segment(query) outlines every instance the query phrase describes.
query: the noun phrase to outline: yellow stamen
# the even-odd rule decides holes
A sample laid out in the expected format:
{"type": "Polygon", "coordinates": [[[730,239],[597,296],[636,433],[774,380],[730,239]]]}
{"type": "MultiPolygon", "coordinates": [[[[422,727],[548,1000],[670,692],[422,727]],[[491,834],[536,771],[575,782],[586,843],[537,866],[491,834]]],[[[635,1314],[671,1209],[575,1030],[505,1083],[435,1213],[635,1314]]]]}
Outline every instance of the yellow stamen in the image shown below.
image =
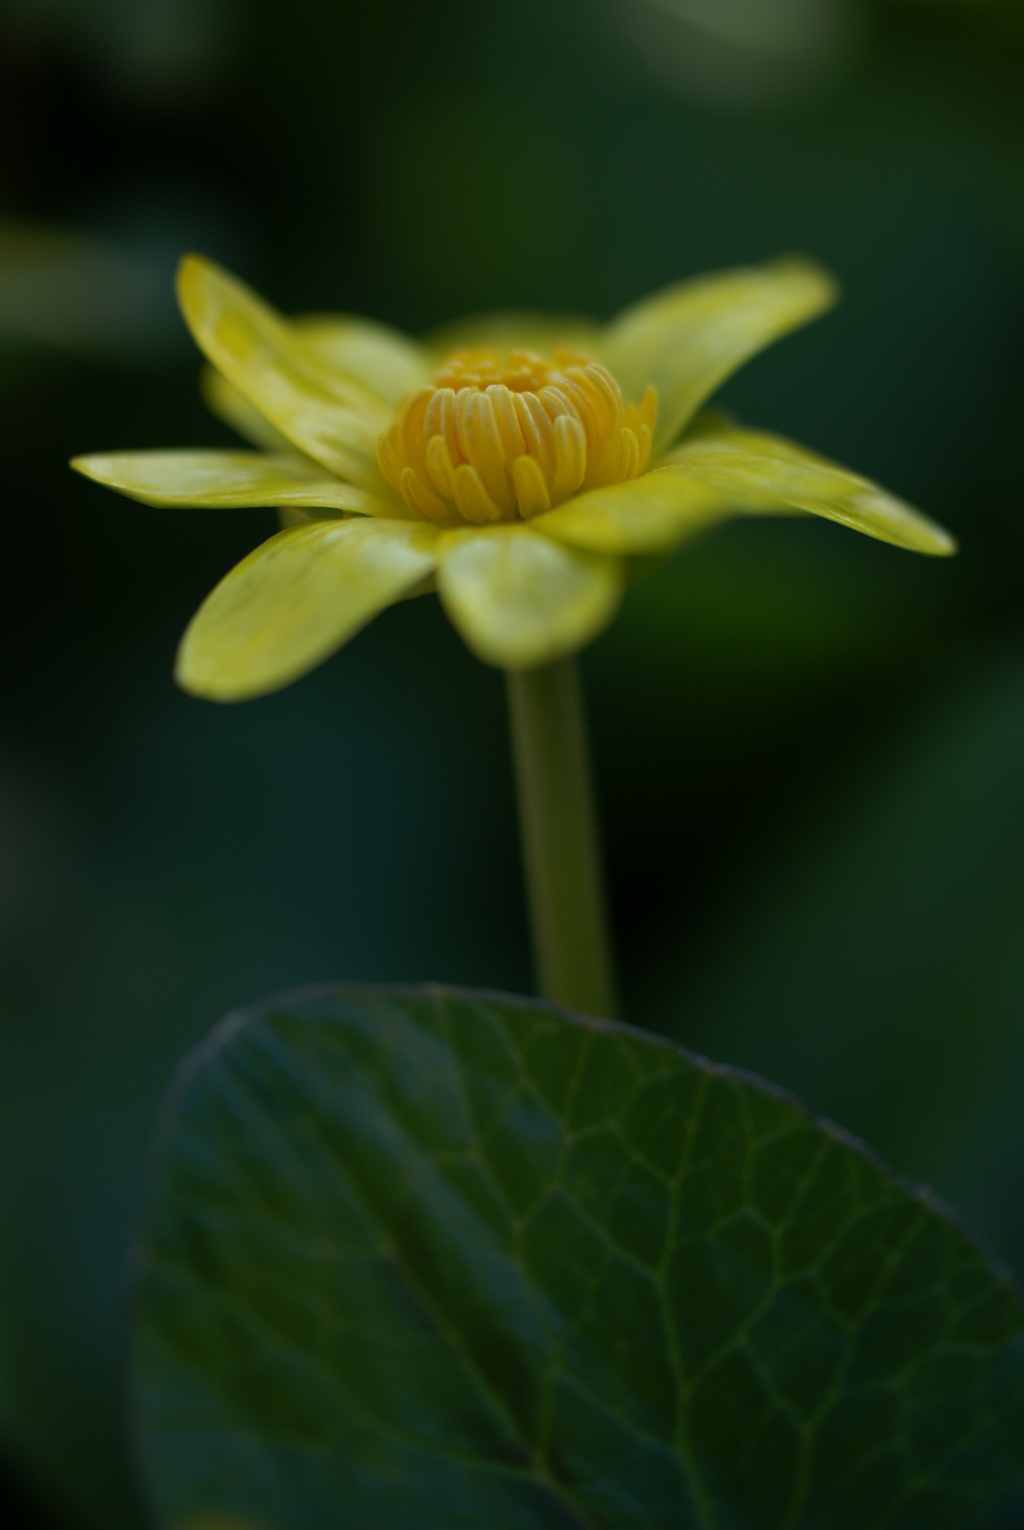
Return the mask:
{"type": "Polygon", "coordinates": [[[403,496],[410,509],[434,521],[479,524],[528,519],[584,490],[624,481],[643,472],[648,465],[657,410],[656,390],[649,386],[639,404],[627,404],[613,375],[588,355],[557,349],[551,361],[529,351],[513,351],[505,360],[491,350],[457,352],[448,358],[429,383],[401,401],[391,427],[378,438],[378,458],[383,475],[403,496]]]}

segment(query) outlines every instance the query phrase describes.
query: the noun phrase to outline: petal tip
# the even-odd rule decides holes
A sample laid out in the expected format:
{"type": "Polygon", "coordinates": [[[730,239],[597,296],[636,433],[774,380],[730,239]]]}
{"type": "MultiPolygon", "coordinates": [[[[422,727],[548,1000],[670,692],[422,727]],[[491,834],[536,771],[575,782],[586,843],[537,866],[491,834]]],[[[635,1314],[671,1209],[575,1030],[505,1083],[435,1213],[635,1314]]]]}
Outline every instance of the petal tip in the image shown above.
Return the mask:
{"type": "Polygon", "coordinates": [[[800,313],[799,324],[810,323],[828,314],[837,307],[844,295],[843,286],[837,277],[826,267],[811,257],[794,255],[778,261],[777,269],[790,277],[800,313]]]}
{"type": "Polygon", "coordinates": [[[74,471],[94,482],[105,484],[109,481],[104,471],[102,465],[107,459],[104,454],[80,454],[69,459],[68,466],[74,471]]]}
{"type": "Polygon", "coordinates": [[[257,698],[279,687],[269,686],[252,688],[226,683],[223,677],[209,672],[208,666],[197,665],[188,650],[188,632],[177,652],[172,672],[174,681],[181,690],[194,698],[219,704],[229,704],[257,698]]]}
{"type": "Polygon", "coordinates": [[[178,263],[175,279],[176,290],[180,301],[183,301],[187,289],[206,266],[206,259],[195,252],[187,252],[181,256],[178,263]]]}
{"type": "Polygon", "coordinates": [[[213,263],[205,256],[197,252],[187,251],[179,259],[176,276],[178,286],[191,280],[210,269],[213,263]]]}
{"type": "Polygon", "coordinates": [[[230,274],[209,257],[189,251],[181,257],[176,274],[175,287],[178,303],[182,313],[193,332],[202,319],[204,310],[210,300],[212,284],[232,281],[230,274]]]}
{"type": "Polygon", "coordinates": [[[957,555],[960,551],[958,540],[942,527],[935,526],[932,544],[927,550],[932,556],[948,557],[957,555]]]}
{"type": "Polygon", "coordinates": [[[828,267],[814,257],[797,252],[792,252],[778,257],[772,264],[780,271],[787,271],[795,276],[799,276],[815,284],[830,301],[835,302],[843,295],[842,285],[838,278],[828,267]]]}

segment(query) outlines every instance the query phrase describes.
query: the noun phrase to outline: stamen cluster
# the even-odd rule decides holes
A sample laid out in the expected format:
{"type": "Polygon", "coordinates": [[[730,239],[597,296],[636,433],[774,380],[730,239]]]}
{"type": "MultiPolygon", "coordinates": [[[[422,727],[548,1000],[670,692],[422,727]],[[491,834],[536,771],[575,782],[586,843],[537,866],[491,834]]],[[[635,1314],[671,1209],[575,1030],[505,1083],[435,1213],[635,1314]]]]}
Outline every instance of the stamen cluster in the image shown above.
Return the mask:
{"type": "Polygon", "coordinates": [[[455,352],[427,384],[402,400],[392,426],[378,438],[378,458],[382,471],[413,511],[439,523],[466,522],[477,524],[530,518],[582,491],[628,480],[647,469],[657,411],[657,393],[649,386],[639,406],[625,403],[619,383],[605,367],[583,353],[558,349],[550,361],[529,350],[514,351],[504,360],[492,350],[455,352]]]}

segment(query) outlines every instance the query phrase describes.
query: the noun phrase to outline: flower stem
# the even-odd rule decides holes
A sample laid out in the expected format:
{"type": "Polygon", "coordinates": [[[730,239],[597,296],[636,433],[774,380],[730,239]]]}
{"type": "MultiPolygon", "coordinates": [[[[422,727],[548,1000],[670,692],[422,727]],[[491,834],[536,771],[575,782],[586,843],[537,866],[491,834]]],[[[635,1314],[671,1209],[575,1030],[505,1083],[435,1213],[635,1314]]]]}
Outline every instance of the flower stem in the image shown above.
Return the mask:
{"type": "Polygon", "coordinates": [[[607,1018],[616,1008],[598,840],[596,832],[581,689],[575,660],[571,657],[540,668],[506,674],[524,861],[539,989],[545,997],[571,1008],[607,1018]]]}

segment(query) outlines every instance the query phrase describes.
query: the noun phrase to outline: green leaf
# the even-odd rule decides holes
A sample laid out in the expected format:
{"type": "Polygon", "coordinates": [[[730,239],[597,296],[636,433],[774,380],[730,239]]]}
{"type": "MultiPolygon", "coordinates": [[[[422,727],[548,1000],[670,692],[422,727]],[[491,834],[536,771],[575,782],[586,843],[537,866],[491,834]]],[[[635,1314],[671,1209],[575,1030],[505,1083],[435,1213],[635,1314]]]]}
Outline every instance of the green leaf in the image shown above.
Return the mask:
{"type": "MultiPolygon", "coordinates": [[[[642,1009],[664,1029],[783,1083],[874,1142],[885,1155],[953,1200],[1016,1267],[1024,1272],[1024,1125],[1019,1084],[1024,1075],[1024,943],[1024,818],[1019,809],[1024,760],[1024,652],[979,653],[943,670],[899,717],[858,738],[850,721],[833,757],[817,770],[828,789],[817,795],[803,778],[791,801],[776,803],[776,823],[729,873],[729,893],[716,919],[708,909],[696,946],[690,904],[667,921],[660,956],[650,952],[642,1009]]],[[[789,643],[820,646],[837,667],[849,661],[823,627],[792,629],[776,662],[797,669],[789,643]]],[[[857,597],[854,583],[845,591],[824,564],[817,564],[816,599],[830,603],[837,616],[857,597]]],[[[861,601],[892,650],[892,620],[864,589],[861,601]]],[[[778,601],[797,604],[770,564],[761,577],[778,583],[778,601]]],[[[721,595],[714,568],[703,569],[709,605],[721,595]]],[[[688,586],[668,592],[678,605],[696,606],[688,586]]],[[[914,605],[905,600],[903,622],[913,642],[914,605]]],[[[742,596],[747,591],[742,568],[728,567],[742,596]]],[[[766,650],[772,634],[763,630],[750,639],[766,650]]],[[[680,640],[695,644],[701,629],[689,629],[680,640]]],[[[776,695],[767,676],[759,682],[771,701],[776,695]]],[[[866,646],[849,627],[849,641],[866,646]]]]}
{"type": "Polygon", "coordinates": [[[458,991],[358,988],[310,991],[229,1018],[185,1070],[165,1120],[139,1257],[133,1380],[145,1474],[165,1524],[231,1514],[270,1530],[450,1530],[952,1530],[995,1525],[1024,1476],[1024,1315],[1006,1281],[931,1197],[892,1178],[864,1149],[757,1080],[715,1067],[657,1038],[520,1000],[458,991]]]}

